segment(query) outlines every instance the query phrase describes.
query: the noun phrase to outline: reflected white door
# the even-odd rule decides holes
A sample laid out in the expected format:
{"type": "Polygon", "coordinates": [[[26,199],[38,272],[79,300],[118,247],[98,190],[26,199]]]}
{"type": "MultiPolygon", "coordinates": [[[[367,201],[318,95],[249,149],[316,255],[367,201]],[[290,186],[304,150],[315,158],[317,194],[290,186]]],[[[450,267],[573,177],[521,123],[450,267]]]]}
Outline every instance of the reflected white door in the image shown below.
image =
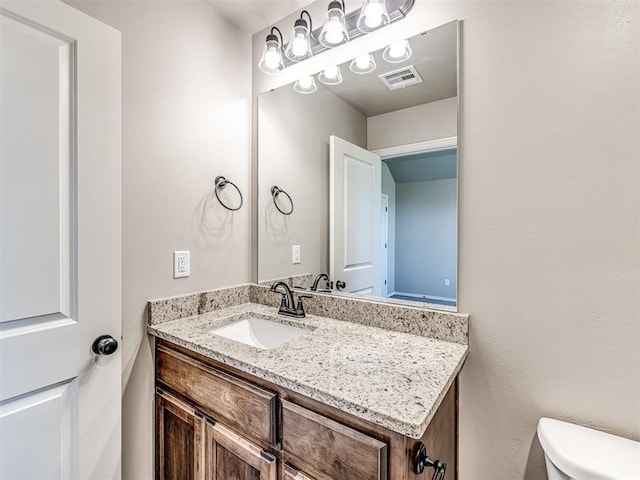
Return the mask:
{"type": "Polygon", "coordinates": [[[381,194],[381,246],[380,244],[381,251],[381,291],[380,296],[384,297],[388,297],[388,221],[388,194],[381,194]]]}
{"type": "Polygon", "coordinates": [[[98,336],[109,335],[120,342],[121,329],[120,286],[120,35],[117,31],[56,0],[0,1],[0,443],[0,479],[111,479],[120,478],[121,430],[121,352],[100,356],[93,353],[92,344],[98,336]]]}
{"type": "Polygon", "coordinates": [[[339,282],[345,282],[344,292],[377,295],[381,295],[381,213],[380,209],[381,189],[381,160],[379,155],[375,154],[335,136],[330,136],[330,276],[336,288],[339,282]]]}

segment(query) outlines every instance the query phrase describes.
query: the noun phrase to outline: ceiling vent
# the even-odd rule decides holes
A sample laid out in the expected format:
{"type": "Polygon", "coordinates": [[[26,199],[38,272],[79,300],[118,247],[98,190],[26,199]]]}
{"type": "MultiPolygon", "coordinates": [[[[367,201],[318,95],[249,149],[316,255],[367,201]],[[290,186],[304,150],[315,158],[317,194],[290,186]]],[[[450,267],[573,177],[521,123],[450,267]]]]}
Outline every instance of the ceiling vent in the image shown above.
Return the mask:
{"type": "Polygon", "coordinates": [[[408,87],[409,86],[423,83],[423,79],[412,64],[411,66],[403,67],[399,69],[379,75],[379,77],[390,90],[394,90],[408,87]]]}

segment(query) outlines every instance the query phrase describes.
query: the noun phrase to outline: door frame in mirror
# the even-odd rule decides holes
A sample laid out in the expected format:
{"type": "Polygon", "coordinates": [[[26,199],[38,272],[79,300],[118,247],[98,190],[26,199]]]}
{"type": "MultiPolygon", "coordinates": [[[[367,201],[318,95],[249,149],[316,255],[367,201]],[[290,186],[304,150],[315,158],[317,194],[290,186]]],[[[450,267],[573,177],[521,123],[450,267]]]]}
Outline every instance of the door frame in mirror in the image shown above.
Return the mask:
{"type": "MultiPolygon", "coordinates": [[[[382,160],[413,154],[437,151],[455,147],[458,148],[458,136],[453,136],[444,138],[385,148],[374,150],[371,152],[378,154],[382,160]]],[[[459,262],[456,262],[456,306],[454,307],[445,305],[427,304],[430,308],[447,311],[458,312],[459,308],[459,296],[458,292],[459,288],[459,262]]],[[[458,218],[456,220],[457,227],[456,240],[456,258],[459,258],[459,154],[457,154],[456,197],[456,210],[458,218]]]]}

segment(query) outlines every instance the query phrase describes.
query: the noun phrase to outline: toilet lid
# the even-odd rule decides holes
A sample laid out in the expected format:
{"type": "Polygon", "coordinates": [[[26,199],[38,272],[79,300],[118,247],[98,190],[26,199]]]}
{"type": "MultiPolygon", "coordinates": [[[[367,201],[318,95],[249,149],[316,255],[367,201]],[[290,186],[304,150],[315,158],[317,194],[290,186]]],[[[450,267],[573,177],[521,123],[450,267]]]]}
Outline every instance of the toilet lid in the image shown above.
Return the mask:
{"type": "Polygon", "coordinates": [[[577,425],[547,418],[541,418],[538,424],[538,437],[546,455],[556,467],[564,473],[576,479],[603,480],[635,480],[640,479],[640,442],[635,441],[577,425]]]}

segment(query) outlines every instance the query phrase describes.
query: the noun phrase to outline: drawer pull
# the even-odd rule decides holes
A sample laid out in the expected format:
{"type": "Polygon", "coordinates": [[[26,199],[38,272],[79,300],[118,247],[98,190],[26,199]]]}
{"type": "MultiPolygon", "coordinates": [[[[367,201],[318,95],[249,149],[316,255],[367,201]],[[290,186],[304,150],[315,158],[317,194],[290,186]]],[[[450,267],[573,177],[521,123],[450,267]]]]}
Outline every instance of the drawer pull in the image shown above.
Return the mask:
{"type": "Polygon", "coordinates": [[[414,456],[414,473],[417,475],[422,474],[425,468],[434,468],[434,472],[432,480],[444,480],[446,472],[446,463],[442,462],[439,460],[433,460],[428,457],[426,446],[420,441],[416,446],[416,450],[414,456]]]}

